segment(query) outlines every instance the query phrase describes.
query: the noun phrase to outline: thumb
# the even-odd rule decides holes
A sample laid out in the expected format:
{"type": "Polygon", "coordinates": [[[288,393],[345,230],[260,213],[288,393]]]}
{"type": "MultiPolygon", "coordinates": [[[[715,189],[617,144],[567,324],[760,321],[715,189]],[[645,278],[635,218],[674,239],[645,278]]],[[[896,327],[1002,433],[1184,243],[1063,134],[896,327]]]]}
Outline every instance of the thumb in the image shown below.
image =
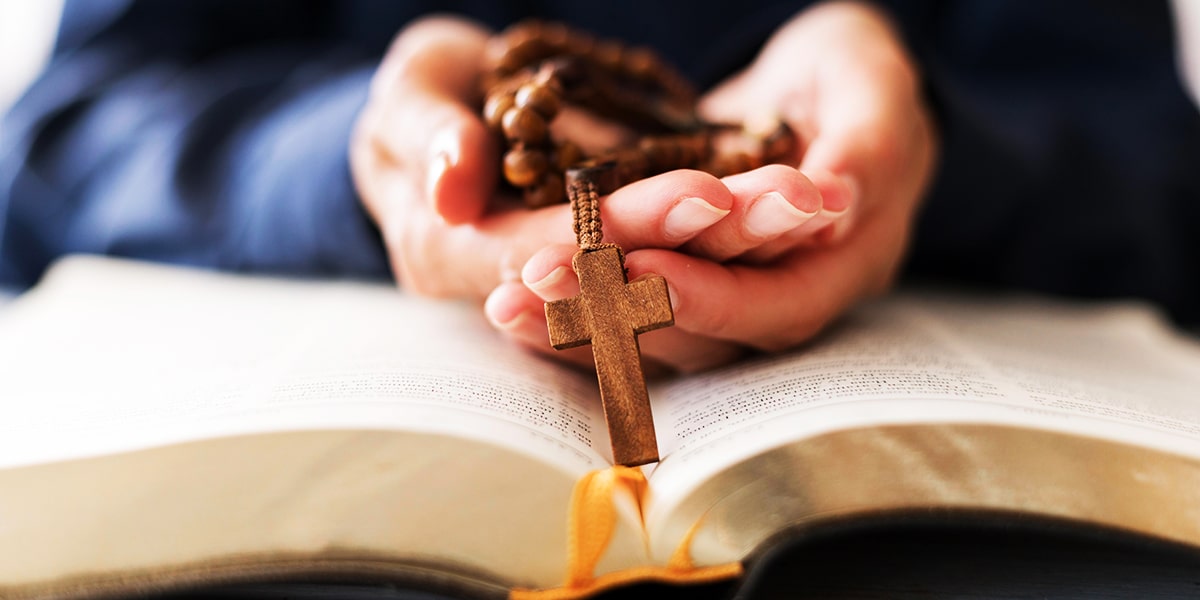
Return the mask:
{"type": "Polygon", "coordinates": [[[416,22],[398,35],[373,82],[370,102],[379,113],[375,142],[414,184],[413,189],[424,191],[424,201],[442,218],[450,223],[471,222],[482,214],[494,191],[497,175],[495,143],[477,114],[477,79],[488,34],[482,27],[460,19],[432,18],[416,22]]]}

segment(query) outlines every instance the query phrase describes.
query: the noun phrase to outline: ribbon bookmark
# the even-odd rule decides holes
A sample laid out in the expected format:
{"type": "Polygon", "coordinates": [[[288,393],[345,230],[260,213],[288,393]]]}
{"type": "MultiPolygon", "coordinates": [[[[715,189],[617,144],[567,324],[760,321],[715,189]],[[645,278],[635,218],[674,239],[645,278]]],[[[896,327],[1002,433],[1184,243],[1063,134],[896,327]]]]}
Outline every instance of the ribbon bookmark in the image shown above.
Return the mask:
{"type": "Polygon", "coordinates": [[[744,570],[740,562],[706,567],[695,567],[690,552],[691,543],[701,524],[700,520],[691,527],[665,566],[646,566],[595,576],[595,568],[610,543],[617,520],[615,497],[618,492],[630,494],[640,507],[648,485],[642,470],[618,465],[589,473],[576,484],[573,492],[569,514],[567,560],[567,572],[563,587],[540,590],[512,589],[509,600],[571,600],[585,598],[618,587],[634,583],[652,581],[676,584],[699,584],[716,582],[740,576],[744,570]]]}

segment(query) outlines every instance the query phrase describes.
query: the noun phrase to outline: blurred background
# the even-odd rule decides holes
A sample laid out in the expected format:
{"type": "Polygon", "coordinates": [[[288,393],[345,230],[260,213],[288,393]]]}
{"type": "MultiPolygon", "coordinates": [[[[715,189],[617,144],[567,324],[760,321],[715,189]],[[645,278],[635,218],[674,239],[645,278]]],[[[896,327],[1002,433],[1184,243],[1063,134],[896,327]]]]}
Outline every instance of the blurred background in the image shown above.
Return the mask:
{"type": "MultiPolygon", "coordinates": [[[[37,74],[48,58],[53,46],[54,36],[64,0],[0,0],[0,113],[6,112],[9,106],[17,99],[24,88],[37,74]]],[[[1200,105],[1200,0],[1171,0],[1179,30],[1180,67],[1187,81],[1193,99],[1200,105]]]]}
{"type": "Polygon", "coordinates": [[[62,8],[63,0],[0,0],[0,113],[6,112],[8,108],[17,98],[26,86],[37,74],[49,57],[62,8]]]}

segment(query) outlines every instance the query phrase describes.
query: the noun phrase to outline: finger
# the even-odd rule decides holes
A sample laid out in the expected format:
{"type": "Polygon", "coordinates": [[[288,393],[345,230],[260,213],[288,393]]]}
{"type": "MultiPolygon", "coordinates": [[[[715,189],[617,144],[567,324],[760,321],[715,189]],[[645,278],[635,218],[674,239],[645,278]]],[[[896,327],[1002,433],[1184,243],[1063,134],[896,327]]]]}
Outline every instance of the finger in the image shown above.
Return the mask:
{"type": "Polygon", "coordinates": [[[615,191],[600,202],[605,239],[628,249],[649,247],[674,248],[694,238],[702,232],[725,219],[733,205],[733,196],[724,183],[710,174],[689,170],[677,170],[634,182],[615,191]]]}
{"type": "Polygon", "coordinates": [[[823,206],[823,199],[819,189],[806,177],[796,169],[783,165],[769,165],[752,171],[727,177],[722,180],[733,196],[733,209],[728,217],[699,233],[685,247],[687,252],[720,262],[743,254],[804,225],[818,215],[823,206]]]}
{"type": "Polygon", "coordinates": [[[772,351],[788,348],[816,334],[835,317],[859,299],[884,289],[890,281],[899,259],[901,241],[893,242],[879,238],[894,228],[873,226],[869,234],[854,236],[853,241],[833,249],[817,249],[810,252],[789,255],[779,262],[768,266],[724,265],[670,251],[648,249],[628,254],[627,265],[631,277],[648,272],[658,273],[667,278],[675,307],[676,327],[685,331],[772,351]]]}
{"type": "MultiPolygon", "coordinates": [[[[535,290],[514,282],[504,283],[489,295],[484,309],[488,317],[497,328],[529,347],[545,352],[550,337],[545,318],[544,303],[575,296],[580,288],[574,271],[570,271],[570,258],[566,247],[557,247],[536,254],[530,263],[545,263],[541,265],[526,266],[526,272],[533,274],[541,269],[549,269],[552,275],[543,278],[548,282],[535,290]]],[[[735,344],[692,334],[685,331],[668,328],[648,332],[638,337],[643,359],[679,372],[695,372],[736,360],[746,351],[735,344]]],[[[582,348],[572,348],[555,357],[580,365],[589,366],[593,364],[592,353],[576,353],[582,348]]]]}
{"type": "Polygon", "coordinates": [[[573,245],[557,244],[544,247],[535,253],[525,264],[521,272],[521,279],[525,286],[542,300],[546,302],[577,295],[580,290],[577,276],[572,269],[572,258],[579,249],[573,245]]]}
{"type": "Polygon", "coordinates": [[[590,347],[579,347],[558,351],[550,347],[549,334],[544,311],[544,301],[518,282],[504,282],[488,295],[484,307],[485,315],[495,328],[507,337],[528,348],[546,356],[582,367],[592,368],[594,363],[590,347]]]}
{"type": "MultiPolygon", "coordinates": [[[[726,216],[733,200],[727,188],[716,177],[697,171],[676,171],[637,182],[622,188],[601,200],[601,217],[606,241],[616,243],[626,250],[649,247],[674,248],[726,216]]],[[[478,224],[453,228],[443,232],[441,252],[447,264],[462,265],[463,282],[482,295],[493,289],[506,273],[518,271],[535,252],[548,245],[574,244],[571,208],[567,205],[557,205],[533,211],[518,209],[502,211],[485,217],[478,224]]]]}
{"type": "Polygon", "coordinates": [[[920,96],[920,86],[916,72],[897,47],[890,45],[882,46],[877,42],[843,58],[836,80],[823,81],[812,107],[818,129],[799,166],[805,172],[826,171],[850,181],[857,191],[858,203],[854,211],[871,211],[886,198],[916,198],[923,187],[932,157],[931,127],[920,96]]]}
{"type": "Polygon", "coordinates": [[[740,261],[750,263],[768,263],[797,248],[804,247],[813,247],[833,244],[842,239],[850,229],[855,214],[856,196],[856,184],[847,177],[838,177],[823,170],[807,174],[822,198],[822,209],[811,219],[800,226],[751,250],[739,257],[740,261]]]}
{"type": "Polygon", "coordinates": [[[488,33],[483,29],[461,20],[441,18],[422,21],[406,29],[398,38],[374,81],[371,102],[376,113],[375,144],[382,153],[417,182],[424,199],[440,217],[451,223],[470,222],[482,214],[495,187],[497,175],[497,150],[493,139],[472,107],[477,93],[475,83],[488,33]]]}
{"type": "MultiPolygon", "coordinates": [[[[403,273],[421,293],[444,297],[467,296],[485,297],[502,281],[513,276],[537,250],[548,245],[574,243],[571,208],[567,205],[556,205],[532,211],[514,207],[494,209],[476,222],[454,226],[433,219],[427,206],[418,203],[394,212],[396,219],[381,220],[397,272],[403,273]]],[[[726,215],[733,200],[727,188],[713,176],[695,171],[676,171],[635,183],[619,190],[600,202],[605,240],[616,242],[627,250],[646,247],[675,247],[726,215]]]]}

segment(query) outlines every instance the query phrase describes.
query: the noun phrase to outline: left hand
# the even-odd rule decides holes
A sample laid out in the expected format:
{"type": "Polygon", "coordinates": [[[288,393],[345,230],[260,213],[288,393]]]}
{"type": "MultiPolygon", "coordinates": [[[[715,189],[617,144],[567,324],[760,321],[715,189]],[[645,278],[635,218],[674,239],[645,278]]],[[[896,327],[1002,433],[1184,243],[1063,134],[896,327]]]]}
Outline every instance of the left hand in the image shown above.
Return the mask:
{"type": "MultiPolygon", "coordinates": [[[[932,174],[936,145],[931,118],[921,97],[918,73],[887,17],[869,5],[834,1],[802,11],[775,33],[755,62],[702,99],[701,110],[716,121],[738,122],[757,117],[756,111],[775,109],[801,137],[796,167],[774,165],[722,179],[733,200],[731,213],[678,249],[625,247],[630,280],[645,273],[659,273],[669,281],[677,326],[641,337],[642,356],[677,370],[692,371],[719,365],[741,356],[746,349],[777,351],[805,341],[860,300],[889,288],[902,260],[916,207],[932,174]],[[781,196],[792,209],[753,211],[781,196]]],[[[542,303],[578,294],[578,284],[569,267],[575,247],[557,244],[543,248],[524,265],[521,282],[504,282],[490,294],[485,311],[498,328],[534,349],[550,352],[542,303]]],[[[589,348],[554,355],[590,365],[589,348]]]]}

